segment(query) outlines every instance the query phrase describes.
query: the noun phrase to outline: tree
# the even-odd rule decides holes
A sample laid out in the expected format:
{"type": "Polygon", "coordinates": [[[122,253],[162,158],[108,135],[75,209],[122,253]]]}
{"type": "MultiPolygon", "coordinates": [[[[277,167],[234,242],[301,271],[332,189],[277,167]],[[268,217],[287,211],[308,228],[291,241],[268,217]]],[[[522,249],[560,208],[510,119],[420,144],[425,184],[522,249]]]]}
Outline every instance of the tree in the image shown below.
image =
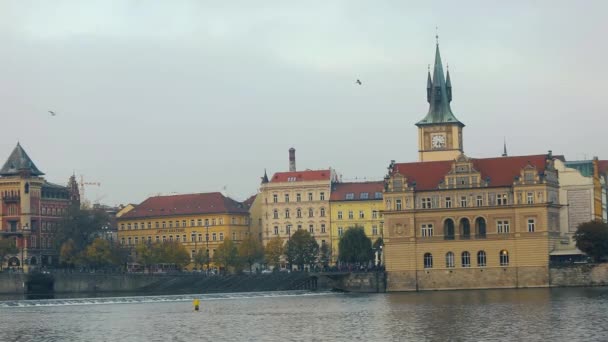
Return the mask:
{"type": "Polygon", "coordinates": [[[203,252],[203,250],[198,250],[195,255],[193,259],[195,267],[199,268],[198,267],[209,263],[210,259],[206,252],[203,252]]]}
{"type": "Polygon", "coordinates": [[[190,263],[190,256],[184,245],[178,242],[174,241],[164,242],[156,243],[152,245],[152,256],[151,260],[155,263],[167,263],[174,264],[180,269],[184,267],[190,263]]]}
{"type": "Polygon", "coordinates": [[[110,243],[106,240],[97,238],[86,248],[84,254],[87,264],[95,268],[103,268],[114,264],[114,260],[110,243]]]}
{"type": "Polygon", "coordinates": [[[76,205],[73,205],[68,208],[67,213],[62,219],[54,234],[54,242],[56,250],[61,254],[61,250],[66,242],[70,241],[71,255],[77,255],[86,249],[86,247],[93,242],[97,233],[103,229],[107,224],[109,220],[108,214],[104,210],[98,209],[86,210],[82,209],[76,205]]]}
{"type": "Polygon", "coordinates": [[[60,259],[60,263],[66,266],[73,267],[78,264],[82,261],[79,253],[76,249],[74,241],[75,240],[69,239],[62,243],[60,247],[59,253],[60,259]]]}
{"type": "Polygon", "coordinates": [[[320,246],[319,253],[319,262],[323,265],[321,266],[326,267],[328,266],[331,259],[331,249],[329,245],[324,243],[320,246]]]}
{"type": "Polygon", "coordinates": [[[218,247],[215,252],[213,257],[213,261],[225,269],[231,266],[238,267],[238,251],[236,246],[234,242],[230,239],[225,239],[218,247]]]}
{"type": "Polygon", "coordinates": [[[595,262],[600,262],[602,257],[608,255],[608,224],[600,220],[593,220],[588,222],[582,223],[577,227],[577,230],[574,235],[574,239],[576,240],[576,247],[583,252],[594,259],[595,262]]]}
{"type": "Polygon", "coordinates": [[[4,238],[6,239],[0,239],[0,270],[2,270],[2,267],[4,262],[4,258],[8,255],[14,254],[18,253],[18,248],[17,248],[13,239],[8,239],[4,238]]]}
{"type": "Polygon", "coordinates": [[[339,259],[341,262],[352,263],[368,263],[372,258],[373,253],[371,240],[366,235],[363,227],[356,226],[354,227],[348,228],[341,238],[338,245],[339,253],[339,259]]]}
{"type": "Polygon", "coordinates": [[[264,255],[264,250],[263,246],[260,241],[250,234],[244,239],[238,247],[238,254],[242,261],[248,264],[251,273],[253,264],[263,259],[264,255]]]}
{"type": "Polygon", "coordinates": [[[292,264],[298,265],[300,270],[304,269],[304,265],[313,265],[316,263],[319,252],[319,245],[311,234],[305,230],[297,230],[286,243],[285,250],[286,257],[289,263],[292,264]]]}
{"type": "Polygon", "coordinates": [[[279,266],[280,258],[284,253],[284,249],[283,240],[278,236],[277,236],[269,240],[265,248],[265,259],[267,263],[275,268],[279,266]]]}

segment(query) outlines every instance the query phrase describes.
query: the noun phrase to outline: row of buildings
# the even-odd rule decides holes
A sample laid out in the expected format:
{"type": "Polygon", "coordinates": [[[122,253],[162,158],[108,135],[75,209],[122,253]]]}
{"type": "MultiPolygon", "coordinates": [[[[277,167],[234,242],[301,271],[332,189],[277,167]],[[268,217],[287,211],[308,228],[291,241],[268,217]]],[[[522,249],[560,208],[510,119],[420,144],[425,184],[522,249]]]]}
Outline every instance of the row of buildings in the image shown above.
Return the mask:
{"type": "MultiPolygon", "coordinates": [[[[338,242],[345,229],[361,225],[372,241],[383,238],[388,290],[547,286],[550,260],[573,260],[582,254],[574,247],[573,234],[580,223],[594,219],[607,219],[608,160],[570,161],[551,152],[509,157],[505,146],[502,155],[491,158],[476,158],[464,153],[464,125],[451,110],[452,88],[449,71],[444,75],[439,48],[437,44],[433,72],[428,72],[427,89],[428,113],[417,124],[419,161],[403,163],[391,160],[383,180],[372,182],[344,182],[333,168],[318,170],[296,169],[295,149],[289,149],[289,170],[274,173],[270,178],[264,171],[258,193],[241,203],[219,193],[209,193],[150,197],[138,205],[129,205],[117,213],[118,242],[126,246],[159,241],[178,241],[194,254],[200,249],[212,255],[223,240],[229,238],[238,242],[251,233],[265,244],[275,236],[287,241],[296,230],[308,230],[319,243],[331,246],[332,260],[336,260],[338,242]]],[[[7,205],[15,195],[23,197],[26,183],[38,190],[55,186],[44,181],[21,147],[17,146],[15,153],[22,155],[20,167],[2,168],[0,183],[3,199],[2,214],[2,234],[27,240],[36,218],[33,207],[45,202],[35,199],[19,201],[30,212],[17,215],[7,205]]],[[[65,198],[76,198],[69,185],[61,190],[65,198]]],[[[37,253],[30,242],[21,260],[37,253]]],[[[12,154],[7,164],[15,163],[12,154]]]]}

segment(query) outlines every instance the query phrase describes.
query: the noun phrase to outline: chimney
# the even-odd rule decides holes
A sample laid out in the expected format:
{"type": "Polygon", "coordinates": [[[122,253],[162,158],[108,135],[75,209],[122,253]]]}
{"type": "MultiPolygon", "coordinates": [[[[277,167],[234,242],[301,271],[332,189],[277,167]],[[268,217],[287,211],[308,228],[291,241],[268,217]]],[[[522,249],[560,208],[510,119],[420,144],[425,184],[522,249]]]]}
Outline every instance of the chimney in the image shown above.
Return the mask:
{"type": "Polygon", "coordinates": [[[296,163],[295,154],[295,150],[293,147],[289,149],[289,171],[291,172],[295,172],[296,170],[296,163]]]}

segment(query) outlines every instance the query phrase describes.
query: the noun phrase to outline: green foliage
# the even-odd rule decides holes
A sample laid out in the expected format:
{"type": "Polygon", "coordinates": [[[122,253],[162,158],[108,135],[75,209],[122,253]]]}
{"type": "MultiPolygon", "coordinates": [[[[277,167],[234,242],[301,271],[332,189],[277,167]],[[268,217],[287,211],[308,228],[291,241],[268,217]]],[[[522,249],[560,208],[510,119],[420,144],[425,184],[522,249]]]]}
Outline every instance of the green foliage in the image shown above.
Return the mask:
{"type": "Polygon", "coordinates": [[[329,245],[327,244],[323,244],[320,246],[319,253],[319,262],[324,266],[328,266],[331,259],[331,249],[329,245]]]}
{"type": "Polygon", "coordinates": [[[254,237],[250,234],[244,239],[238,247],[238,254],[241,259],[244,263],[248,264],[251,272],[254,263],[261,261],[264,257],[264,250],[263,246],[259,240],[254,237]]]}
{"type": "Polygon", "coordinates": [[[85,250],[84,255],[87,264],[95,268],[101,268],[109,266],[114,265],[117,260],[114,257],[112,247],[108,241],[103,239],[98,238],[93,241],[85,250]]]}
{"type": "Polygon", "coordinates": [[[68,240],[71,240],[71,247],[74,251],[71,253],[75,255],[85,250],[85,248],[95,240],[95,234],[102,230],[102,228],[108,224],[109,218],[107,213],[101,209],[87,210],[81,209],[77,206],[72,206],[68,208],[67,214],[62,219],[54,235],[55,247],[60,254],[63,246],[68,240]]]}
{"type": "Polygon", "coordinates": [[[384,243],[382,237],[379,237],[373,244],[373,248],[376,249],[377,249],[381,246],[384,246],[384,243]]]}
{"type": "Polygon", "coordinates": [[[0,239],[0,270],[2,270],[2,266],[4,262],[4,258],[8,255],[14,254],[18,253],[18,248],[17,248],[13,239],[9,239],[3,238],[5,239],[0,239]]]}
{"type": "Polygon", "coordinates": [[[200,267],[209,263],[210,261],[209,255],[208,255],[206,251],[200,250],[198,250],[195,255],[193,259],[195,267],[199,268],[200,267]]]}
{"type": "Polygon", "coordinates": [[[271,266],[278,267],[281,257],[284,253],[284,248],[283,241],[278,235],[269,240],[266,246],[264,251],[265,257],[266,262],[271,266]]]}
{"type": "Polygon", "coordinates": [[[319,245],[311,234],[305,230],[297,230],[285,244],[285,254],[287,259],[290,264],[298,265],[300,269],[304,269],[304,265],[313,265],[316,263],[319,252],[319,245]]]}
{"type": "Polygon", "coordinates": [[[600,262],[602,257],[608,255],[608,224],[600,220],[595,220],[586,222],[579,225],[575,234],[573,235],[576,242],[576,247],[583,252],[594,259],[595,262],[600,262]]]}
{"type": "Polygon", "coordinates": [[[76,250],[75,244],[72,239],[69,239],[63,243],[60,247],[59,253],[60,259],[60,263],[64,265],[64,266],[73,267],[78,264],[81,264],[82,262],[79,251],[76,250]]]}
{"type": "Polygon", "coordinates": [[[363,227],[357,226],[348,228],[341,238],[338,245],[339,253],[339,259],[341,262],[352,263],[365,263],[371,260],[373,255],[371,240],[366,236],[363,227]]]}
{"type": "Polygon", "coordinates": [[[213,258],[214,262],[226,269],[229,267],[239,267],[239,260],[237,247],[235,243],[230,239],[225,239],[218,247],[215,252],[213,258]]]}
{"type": "Polygon", "coordinates": [[[169,241],[167,242],[156,243],[152,245],[153,260],[157,263],[166,263],[175,264],[178,268],[182,268],[190,263],[190,257],[188,252],[185,247],[181,243],[174,241],[169,241]]]}

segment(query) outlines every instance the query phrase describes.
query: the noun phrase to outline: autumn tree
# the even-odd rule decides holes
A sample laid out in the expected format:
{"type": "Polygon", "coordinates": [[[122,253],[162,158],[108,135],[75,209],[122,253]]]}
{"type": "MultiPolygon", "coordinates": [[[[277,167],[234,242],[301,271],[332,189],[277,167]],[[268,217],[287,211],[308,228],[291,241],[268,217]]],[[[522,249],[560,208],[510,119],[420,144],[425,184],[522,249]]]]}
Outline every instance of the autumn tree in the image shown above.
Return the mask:
{"type": "Polygon", "coordinates": [[[77,264],[81,264],[82,260],[81,256],[80,251],[77,250],[73,239],[69,239],[62,243],[59,250],[60,263],[65,266],[72,267],[76,266],[77,264]]]}
{"type": "Polygon", "coordinates": [[[286,243],[285,248],[285,254],[287,259],[290,264],[298,265],[300,270],[304,270],[304,265],[314,265],[317,260],[319,252],[319,245],[311,234],[305,230],[297,230],[286,243]]]}
{"type": "Polygon", "coordinates": [[[281,256],[284,254],[284,246],[283,241],[278,235],[268,241],[264,250],[266,263],[276,268],[278,268],[281,256]]]}
{"type": "Polygon", "coordinates": [[[9,255],[18,253],[18,249],[15,244],[15,242],[13,239],[9,239],[3,238],[5,239],[0,239],[0,270],[2,270],[2,266],[4,262],[5,257],[9,255]]]}
{"type": "Polygon", "coordinates": [[[225,239],[218,247],[215,252],[213,258],[214,262],[220,266],[227,270],[229,266],[236,267],[239,265],[239,260],[237,247],[235,243],[230,239],[225,239]]]}
{"type": "Polygon", "coordinates": [[[88,265],[92,266],[94,268],[103,268],[114,264],[115,259],[112,250],[110,243],[106,240],[98,238],[94,240],[91,244],[86,247],[84,254],[85,259],[88,265]]]}
{"type": "Polygon", "coordinates": [[[165,242],[154,243],[152,246],[152,256],[151,260],[155,263],[167,263],[174,264],[180,269],[184,267],[190,263],[190,256],[184,245],[176,241],[169,241],[165,242]]]}
{"type": "Polygon", "coordinates": [[[250,234],[244,239],[238,247],[238,254],[241,259],[244,263],[248,264],[251,273],[253,264],[263,259],[264,255],[264,250],[263,246],[260,241],[250,234]]]}
{"type": "Polygon", "coordinates": [[[356,226],[347,229],[339,240],[338,249],[338,257],[339,261],[349,263],[367,263],[372,259],[373,253],[371,240],[366,235],[362,226],[356,226]]]}
{"type": "Polygon", "coordinates": [[[576,243],[576,247],[583,252],[592,257],[595,262],[600,262],[602,258],[608,254],[608,224],[600,220],[595,220],[583,223],[578,226],[574,236],[576,243]]]}
{"type": "Polygon", "coordinates": [[[198,250],[195,254],[193,259],[195,267],[201,267],[202,269],[202,266],[207,264],[210,262],[210,258],[206,251],[200,250],[198,250]]]}

